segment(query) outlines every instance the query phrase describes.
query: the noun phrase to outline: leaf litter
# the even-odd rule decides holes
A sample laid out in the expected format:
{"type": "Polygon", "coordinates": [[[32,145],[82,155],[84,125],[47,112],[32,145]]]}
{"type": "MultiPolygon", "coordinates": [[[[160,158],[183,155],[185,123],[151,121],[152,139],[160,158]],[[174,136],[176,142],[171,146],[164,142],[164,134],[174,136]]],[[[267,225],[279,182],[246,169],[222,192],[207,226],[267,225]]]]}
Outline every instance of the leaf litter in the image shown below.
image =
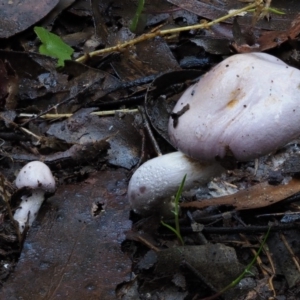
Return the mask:
{"type": "Polygon", "coordinates": [[[53,2],[42,1],[34,10],[31,2],[19,6],[3,3],[1,38],[6,38],[0,51],[0,115],[1,163],[0,261],[1,299],[24,298],[46,299],[63,297],[73,299],[136,299],[147,297],[153,299],[200,299],[218,293],[226,283],[235,279],[253,257],[249,249],[255,251],[260,243],[260,232],[266,232],[270,221],[273,227],[263,261],[253,268],[252,275],[243,279],[237,288],[224,295],[224,299],[257,299],[262,296],[266,297],[288,295],[286,299],[294,299],[299,281],[297,254],[299,250],[297,220],[287,224],[282,224],[282,214],[297,213],[299,161],[299,142],[295,141],[278,152],[254,162],[243,163],[210,183],[206,188],[184,193],[184,200],[180,226],[186,245],[179,247],[174,236],[161,226],[158,216],[142,219],[131,212],[126,197],[128,179],[139,164],[154,156],[156,149],[149,137],[154,136],[164,153],[173,151],[165,128],[172,107],[179,96],[191,83],[226,56],[234,52],[269,51],[293,65],[299,67],[298,37],[299,33],[299,5],[293,1],[272,1],[271,6],[286,13],[282,15],[270,13],[271,19],[262,18],[252,27],[253,16],[233,18],[214,26],[146,40],[116,52],[90,57],[87,52],[121,44],[145,32],[197,24],[204,19],[212,20],[227,14],[230,9],[244,7],[239,1],[188,1],[146,1],[134,34],[129,28],[139,1],[90,1],[65,1],[53,2]],[[54,172],[59,185],[57,192],[45,202],[35,224],[22,236],[18,236],[15,225],[8,212],[18,207],[21,197],[27,190],[16,191],[13,184],[17,172],[27,161],[40,160],[46,162],[54,172]],[[54,54],[43,50],[39,53],[40,42],[35,36],[33,26],[47,27],[47,35],[55,34],[75,50],[60,59],[58,70],[56,60],[42,54],[54,54]],[[113,116],[99,116],[90,114],[107,109],[118,110],[113,116]],[[145,100],[146,115],[138,113],[136,108],[143,105],[145,100]],[[25,17],[18,19],[17,28],[10,22],[17,14],[25,17]],[[73,61],[81,57],[85,58],[85,64],[73,61]],[[126,114],[124,109],[131,108],[134,113],[126,114]]]}

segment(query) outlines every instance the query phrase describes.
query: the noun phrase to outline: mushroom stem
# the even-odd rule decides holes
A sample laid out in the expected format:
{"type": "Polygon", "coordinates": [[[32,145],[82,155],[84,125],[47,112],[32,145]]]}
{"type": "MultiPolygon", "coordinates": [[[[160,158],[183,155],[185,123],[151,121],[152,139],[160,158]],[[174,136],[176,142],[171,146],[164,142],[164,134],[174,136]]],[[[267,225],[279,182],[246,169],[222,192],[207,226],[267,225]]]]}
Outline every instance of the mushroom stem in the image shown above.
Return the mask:
{"type": "Polygon", "coordinates": [[[45,192],[42,189],[32,190],[32,195],[28,197],[26,196],[22,196],[22,201],[19,208],[16,211],[14,215],[14,219],[19,222],[19,229],[21,233],[23,232],[26,224],[30,227],[35,219],[40,208],[44,200],[44,196],[45,192]]]}
{"type": "Polygon", "coordinates": [[[172,217],[173,203],[172,198],[176,193],[185,174],[187,175],[184,187],[185,191],[195,187],[202,186],[209,182],[212,177],[219,175],[224,169],[217,162],[207,163],[202,163],[196,160],[189,158],[180,152],[174,152],[151,159],[138,168],[133,175],[129,183],[128,192],[129,201],[134,211],[139,214],[144,216],[158,213],[165,217],[172,217]]]}

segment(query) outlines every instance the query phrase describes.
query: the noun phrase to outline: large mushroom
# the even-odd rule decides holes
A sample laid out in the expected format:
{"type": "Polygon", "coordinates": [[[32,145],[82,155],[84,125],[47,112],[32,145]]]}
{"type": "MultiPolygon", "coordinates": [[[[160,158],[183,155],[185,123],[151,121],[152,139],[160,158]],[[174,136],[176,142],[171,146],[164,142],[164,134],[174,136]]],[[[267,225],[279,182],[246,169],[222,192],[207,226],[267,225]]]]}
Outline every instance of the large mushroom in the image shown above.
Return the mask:
{"type": "MultiPolygon", "coordinates": [[[[195,161],[189,158],[199,160],[214,171],[206,172],[207,176],[199,182],[203,184],[222,171],[216,161],[226,162],[226,160],[248,161],[274,151],[300,135],[300,71],[287,65],[276,57],[262,53],[232,55],[216,66],[204,76],[196,84],[189,87],[176,104],[169,120],[169,134],[172,144],[190,158],[179,154],[170,161],[170,157],[166,155],[150,160],[140,167],[133,175],[129,183],[128,196],[133,209],[137,212],[146,215],[155,211],[164,215],[170,208],[171,196],[175,194],[181,179],[186,174],[189,181],[185,188],[189,188],[197,181],[196,174],[190,175],[189,171],[193,169],[188,163],[192,162],[195,166],[195,161]],[[184,169],[177,166],[182,164],[182,160],[186,161],[184,169]],[[167,189],[167,183],[171,188],[167,189]]],[[[196,172],[201,179],[203,166],[196,172]]]]}
{"type": "Polygon", "coordinates": [[[276,150],[300,135],[300,71],[287,65],[276,57],[263,53],[249,53],[234,55],[226,59],[212,69],[195,84],[189,87],[178,101],[173,111],[174,118],[169,119],[169,135],[173,145],[188,156],[206,162],[220,159],[233,158],[239,161],[247,161],[267,154],[276,150]],[[176,114],[185,107],[185,112],[176,119],[176,114]]]}
{"type": "Polygon", "coordinates": [[[16,185],[18,189],[25,187],[29,188],[31,191],[31,195],[29,196],[26,195],[22,196],[22,200],[20,206],[16,210],[14,215],[14,219],[19,222],[19,229],[21,233],[22,233],[26,225],[31,226],[36,217],[39,210],[44,200],[44,196],[46,192],[54,193],[55,189],[55,180],[48,166],[43,163],[39,161],[34,161],[25,165],[20,171],[16,179],[16,185]]]}

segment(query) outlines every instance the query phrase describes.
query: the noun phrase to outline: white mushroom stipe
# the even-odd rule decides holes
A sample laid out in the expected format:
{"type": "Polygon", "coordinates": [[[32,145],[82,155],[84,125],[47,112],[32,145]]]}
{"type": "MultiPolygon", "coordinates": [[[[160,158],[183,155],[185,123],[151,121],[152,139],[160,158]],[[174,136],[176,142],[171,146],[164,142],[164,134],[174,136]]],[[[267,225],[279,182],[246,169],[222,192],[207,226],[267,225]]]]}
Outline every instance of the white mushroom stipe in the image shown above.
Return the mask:
{"type": "Polygon", "coordinates": [[[169,217],[173,216],[173,203],[172,196],[175,196],[185,174],[187,175],[184,187],[184,190],[188,190],[194,187],[203,186],[215,176],[219,175],[224,169],[216,162],[204,164],[189,158],[180,152],[175,152],[151,159],[138,168],[133,175],[129,183],[128,192],[128,198],[133,210],[138,214],[146,216],[156,212],[162,216],[169,217]]]}
{"type": "Polygon", "coordinates": [[[169,134],[172,144],[178,149],[190,157],[204,161],[210,161],[232,157],[239,161],[245,161],[268,154],[283,146],[290,141],[300,136],[300,127],[299,123],[300,115],[300,71],[287,65],[276,57],[263,53],[248,53],[234,55],[224,60],[201,78],[199,82],[189,88],[178,101],[173,111],[173,116],[169,122],[169,134]]]}
{"type": "Polygon", "coordinates": [[[17,188],[27,187],[31,189],[31,196],[22,196],[22,201],[19,207],[15,212],[14,218],[19,224],[19,228],[21,233],[23,232],[26,225],[31,226],[36,217],[39,210],[44,200],[44,194],[47,192],[53,193],[55,190],[55,181],[51,171],[48,166],[41,162],[37,161],[33,161],[25,165],[21,170],[18,175],[16,179],[16,184],[17,188]]]}

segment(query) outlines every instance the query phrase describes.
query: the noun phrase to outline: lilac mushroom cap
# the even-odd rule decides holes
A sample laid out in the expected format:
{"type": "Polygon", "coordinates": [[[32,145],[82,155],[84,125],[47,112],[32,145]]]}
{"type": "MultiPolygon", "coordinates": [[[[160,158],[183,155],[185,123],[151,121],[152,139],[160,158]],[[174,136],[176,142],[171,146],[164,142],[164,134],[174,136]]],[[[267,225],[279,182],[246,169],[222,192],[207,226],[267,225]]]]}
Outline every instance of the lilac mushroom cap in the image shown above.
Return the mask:
{"type": "Polygon", "coordinates": [[[287,65],[276,57],[263,53],[249,53],[234,55],[226,59],[212,69],[195,84],[187,89],[177,103],[173,110],[174,114],[184,111],[175,121],[174,117],[169,119],[169,136],[173,145],[188,156],[203,161],[212,161],[216,159],[223,159],[230,156],[239,161],[245,161],[265,155],[276,150],[292,140],[300,136],[300,71],[287,65]]]}
{"type": "Polygon", "coordinates": [[[39,161],[34,161],[25,165],[20,171],[16,179],[16,184],[17,188],[27,187],[31,189],[31,196],[22,196],[22,201],[19,208],[18,207],[14,215],[14,219],[19,222],[19,226],[20,232],[23,232],[25,225],[31,226],[36,217],[41,205],[44,200],[44,195],[47,191],[51,193],[55,192],[55,180],[48,166],[43,163],[39,161]]]}
{"type": "Polygon", "coordinates": [[[187,175],[184,187],[185,191],[194,187],[198,187],[207,183],[215,176],[220,175],[224,170],[217,162],[207,163],[201,163],[198,161],[189,158],[180,152],[174,152],[157,157],[150,160],[145,163],[138,168],[133,175],[129,183],[128,190],[128,198],[134,212],[144,216],[150,215],[156,213],[166,217],[173,217],[173,201],[172,196],[175,196],[185,174],[187,175]]]}

